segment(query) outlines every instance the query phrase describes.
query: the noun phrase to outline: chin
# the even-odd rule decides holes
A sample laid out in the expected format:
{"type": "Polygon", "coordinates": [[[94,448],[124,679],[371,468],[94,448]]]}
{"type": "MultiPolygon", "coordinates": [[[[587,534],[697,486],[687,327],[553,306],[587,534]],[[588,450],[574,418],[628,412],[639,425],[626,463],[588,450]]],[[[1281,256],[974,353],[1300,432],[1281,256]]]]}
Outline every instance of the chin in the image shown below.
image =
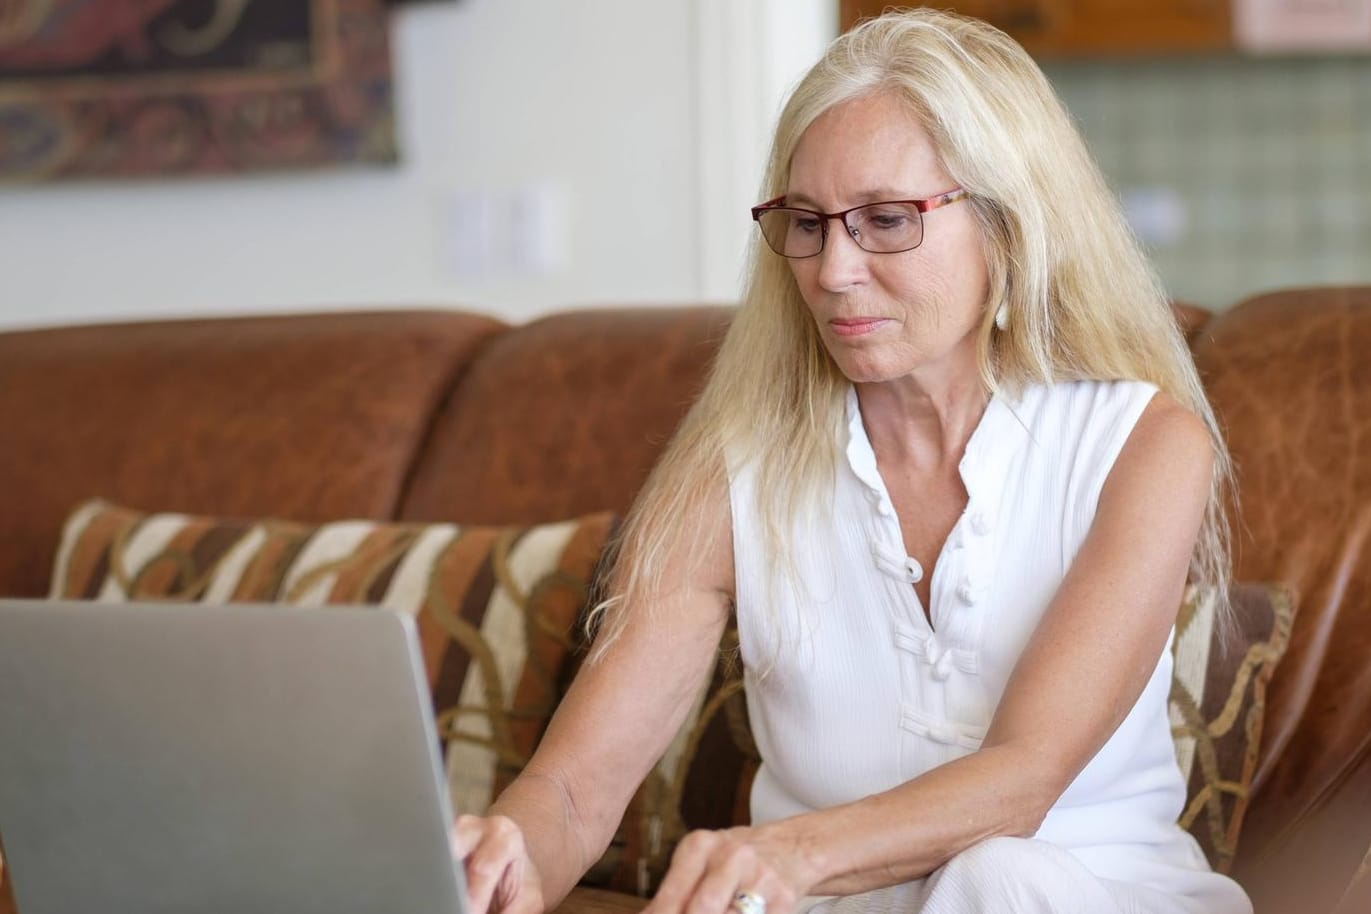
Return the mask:
{"type": "Polygon", "coordinates": [[[855,384],[879,383],[897,378],[909,373],[909,369],[900,370],[897,366],[890,365],[879,359],[856,357],[851,353],[844,353],[839,357],[830,352],[839,370],[848,381],[855,384]]]}

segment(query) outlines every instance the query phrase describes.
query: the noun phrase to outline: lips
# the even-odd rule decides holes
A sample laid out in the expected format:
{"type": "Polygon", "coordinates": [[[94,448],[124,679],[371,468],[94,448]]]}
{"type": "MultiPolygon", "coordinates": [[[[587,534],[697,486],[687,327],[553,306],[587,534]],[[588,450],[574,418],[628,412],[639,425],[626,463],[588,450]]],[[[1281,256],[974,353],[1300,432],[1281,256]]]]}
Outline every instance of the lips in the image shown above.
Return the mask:
{"type": "Polygon", "coordinates": [[[889,322],[889,318],[873,317],[856,317],[858,318],[830,319],[829,324],[835,334],[846,337],[852,337],[861,336],[875,331],[889,322]]]}

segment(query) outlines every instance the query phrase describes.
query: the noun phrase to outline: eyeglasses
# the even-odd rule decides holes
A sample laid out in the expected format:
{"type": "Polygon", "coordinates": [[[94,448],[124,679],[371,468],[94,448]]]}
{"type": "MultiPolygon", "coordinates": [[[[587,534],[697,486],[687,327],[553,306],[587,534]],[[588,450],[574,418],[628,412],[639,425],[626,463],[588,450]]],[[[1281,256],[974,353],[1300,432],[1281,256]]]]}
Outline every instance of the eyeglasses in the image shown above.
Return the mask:
{"type": "Polygon", "coordinates": [[[867,204],[836,213],[825,213],[813,210],[784,206],[784,195],[752,208],[751,213],[769,247],[779,255],[792,259],[802,259],[817,256],[823,250],[828,234],[830,220],[839,219],[849,235],[861,249],[871,253],[901,253],[916,248],[923,239],[923,213],[969,198],[969,191],[957,188],[928,199],[887,201],[867,204]]]}

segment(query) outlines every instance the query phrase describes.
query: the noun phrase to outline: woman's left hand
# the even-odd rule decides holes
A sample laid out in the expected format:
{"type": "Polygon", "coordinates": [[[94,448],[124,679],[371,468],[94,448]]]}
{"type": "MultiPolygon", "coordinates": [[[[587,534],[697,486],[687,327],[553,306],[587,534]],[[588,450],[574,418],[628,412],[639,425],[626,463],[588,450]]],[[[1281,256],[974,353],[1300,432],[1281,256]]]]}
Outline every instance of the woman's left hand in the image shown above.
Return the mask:
{"type": "Polygon", "coordinates": [[[686,835],[677,848],[663,884],[642,914],[729,914],[737,894],[748,893],[764,901],[764,909],[742,914],[789,914],[815,881],[810,873],[811,866],[798,842],[786,836],[774,826],[742,827],[716,831],[695,831],[686,835]]]}

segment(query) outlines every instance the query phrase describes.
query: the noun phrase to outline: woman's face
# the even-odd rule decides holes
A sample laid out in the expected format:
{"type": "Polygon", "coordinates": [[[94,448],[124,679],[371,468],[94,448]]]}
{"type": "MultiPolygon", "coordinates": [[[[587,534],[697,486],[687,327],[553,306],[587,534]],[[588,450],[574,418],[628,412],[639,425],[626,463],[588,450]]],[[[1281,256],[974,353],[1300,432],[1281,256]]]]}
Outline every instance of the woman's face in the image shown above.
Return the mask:
{"type": "MultiPolygon", "coordinates": [[[[858,246],[836,219],[829,223],[827,240],[820,255],[790,261],[792,271],[828,351],[846,377],[858,383],[887,381],[915,374],[926,377],[957,373],[975,365],[975,333],[987,308],[988,280],[981,233],[970,205],[962,201],[923,214],[923,240],[916,249],[900,253],[869,253],[858,246]]],[[[820,116],[804,133],[792,157],[787,204],[832,213],[875,201],[932,198],[956,186],[941,166],[929,137],[916,118],[889,96],[878,94],[843,103],[820,116]]]]}

